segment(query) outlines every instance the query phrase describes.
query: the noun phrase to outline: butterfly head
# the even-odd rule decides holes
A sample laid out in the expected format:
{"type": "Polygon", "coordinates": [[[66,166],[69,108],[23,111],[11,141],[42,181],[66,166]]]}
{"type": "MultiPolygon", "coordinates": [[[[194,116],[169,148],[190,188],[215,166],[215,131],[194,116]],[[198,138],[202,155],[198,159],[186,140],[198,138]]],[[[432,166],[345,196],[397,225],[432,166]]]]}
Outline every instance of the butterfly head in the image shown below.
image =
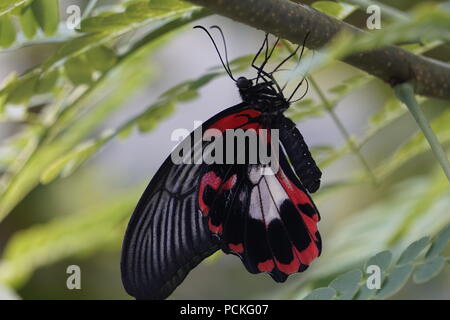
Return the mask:
{"type": "Polygon", "coordinates": [[[243,91],[250,89],[253,85],[253,84],[252,80],[250,80],[244,77],[240,77],[236,80],[236,84],[240,91],[241,90],[245,90],[243,91]]]}

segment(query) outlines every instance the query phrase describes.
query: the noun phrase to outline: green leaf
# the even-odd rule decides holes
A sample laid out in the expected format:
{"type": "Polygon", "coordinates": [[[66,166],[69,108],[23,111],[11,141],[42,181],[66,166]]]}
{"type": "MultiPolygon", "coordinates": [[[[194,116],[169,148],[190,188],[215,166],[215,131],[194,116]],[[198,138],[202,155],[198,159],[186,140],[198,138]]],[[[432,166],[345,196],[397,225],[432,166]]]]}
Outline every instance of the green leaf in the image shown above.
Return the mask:
{"type": "Polygon", "coordinates": [[[16,38],[16,31],[14,26],[11,20],[9,15],[3,15],[5,16],[0,16],[0,47],[7,47],[11,46],[14,42],[16,38]]]}
{"type": "Polygon", "coordinates": [[[195,8],[190,4],[184,2],[168,0],[169,1],[156,1],[139,1],[128,6],[124,12],[117,13],[113,12],[106,13],[83,20],[81,24],[81,32],[87,33],[104,32],[111,33],[123,29],[128,29],[132,26],[143,22],[153,18],[167,18],[195,8]]]}
{"type": "Polygon", "coordinates": [[[32,75],[30,76],[21,78],[21,79],[11,85],[9,89],[9,95],[8,93],[7,103],[16,104],[20,104],[24,105],[27,104],[31,97],[34,93],[36,88],[36,84],[38,80],[38,75],[32,75]]]}
{"type": "Polygon", "coordinates": [[[53,69],[55,70],[46,73],[41,76],[37,83],[35,93],[38,94],[42,94],[50,92],[54,87],[57,82],[59,75],[59,70],[57,69],[53,69]]]}
{"type": "Polygon", "coordinates": [[[446,228],[439,233],[426,254],[427,259],[433,258],[437,256],[442,253],[447,246],[449,241],[450,241],[450,226],[447,226],[446,228]]]}
{"type": "Polygon", "coordinates": [[[413,276],[413,278],[414,282],[418,283],[422,283],[426,282],[430,280],[441,272],[444,267],[446,262],[444,258],[440,256],[436,256],[434,257],[426,260],[425,263],[417,267],[413,276]]]}
{"type": "Polygon", "coordinates": [[[84,57],[73,57],[66,62],[64,66],[64,70],[66,75],[74,85],[90,84],[93,80],[92,75],[93,70],[92,70],[84,57]]]}
{"type": "Polygon", "coordinates": [[[406,250],[402,253],[398,261],[397,260],[397,265],[401,265],[406,264],[411,262],[418,257],[421,252],[429,245],[429,242],[430,238],[428,237],[424,237],[409,245],[406,250]]]}
{"type": "Polygon", "coordinates": [[[355,294],[358,290],[360,281],[362,277],[362,272],[359,270],[353,270],[339,276],[331,282],[329,286],[335,289],[338,295],[338,299],[343,300],[348,300],[352,299],[355,294]]]}
{"type": "Polygon", "coordinates": [[[32,9],[30,6],[24,9],[19,16],[19,21],[23,32],[27,39],[31,39],[36,35],[38,27],[38,25],[32,9]]]}
{"type": "Polygon", "coordinates": [[[413,266],[411,264],[408,264],[395,268],[389,275],[383,283],[381,288],[379,292],[374,296],[378,299],[385,299],[395,294],[405,285],[413,270],[413,266]]]}
{"type": "Polygon", "coordinates": [[[160,121],[169,116],[174,112],[176,108],[175,104],[171,101],[165,101],[155,105],[155,106],[151,108],[138,118],[137,124],[140,132],[147,132],[154,129],[160,122],[160,121]]]}
{"type": "MultiPolygon", "coordinates": [[[[386,272],[389,268],[391,264],[392,258],[392,253],[388,250],[380,252],[368,259],[364,266],[366,271],[369,266],[374,265],[379,267],[381,271],[381,281],[385,281],[384,280],[386,276],[386,272]]],[[[365,283],[360,288],[356,296],[356,299],[361,300],[367,300],[373,297],[376,293],[378,289],[369,289],[365,283]]]]}
{"type": "Polygon", "coordinates": [[[27,5],[32,1],[34,0],[2,0],[0,3],[0,17],[1,17],[8,14],[12,12],[18,8],[23,7],[27,5]]]}
{"type": "Polygon", "coordinates": [[[335,17],[339,17],[341,12],[342,12],[343,8],[340,4],[332,1],[317,1],[312,4],[313,8],[326,14],[335,17]]]}
{"type": "Polygon", "coordinates": [[[45,170],[42,174],[40,180],[42,184],[47,184],[54,180],[60,173],[64,178],[72,173],[84,162],[93,154],[101,148],[105,142],[109,139],[109,135],[105,135],[105,136],[97,140],[92,141],[88,141],[77,146],[74,151],[70,152],[56,161],[45,170]]]}
{"type": "Polygon", "coordinates": [[[82,212],[61,218],[57,218],[47,223],[33,226],[14,234],[5,247],[0,265],[0,282],[15,288],[22,286],[36,268],[54,263],[68,257],[82,253],[87,254],[92,253],[112,244],[119,244],[122,238],[124,225],[134,207],[141,188],[137,190],[132,190],[121,195],[116,196],[92,208],[88,208],[82,212]]]}
{"type": "Polygon", "coordinates": [[[86,54],[86,59],[90,65],[92,69],[94,69],[103,72],[107,71],[115,65],[118,59],[114,51],[107,47],[103,46],[99,46],[90,50],[86,54]]]}
{"type": "Polygon", "coordinates": [[[327,287],[325,288],[319,288],[314,290],[306,296],[303,300],[331,300],[335,297],[337,293],[336,293],[335,289],[327,287]]]}
{"type": "Polygon", "coordinates": [[[387,270],[390,266],[392,258],[392,254],[389,250],[385,250],[385,251],[380,252],[375,255],[369,259],[366,263],[366,268],[371,265],[375,265],[379,267],[383,272],[387,270]]]}
{"type": "Polygon", "coordinates": [[[37,22],[45,34],[45,35],[49,36],[55,33],[57,30],[59,22],[59,4],[58,0],[34,0],[31,5],[31,8],[33,12],[37,22]]]}
{"type": "Polygon", "coordinates": [[[360,286],[359,290],[356,295],[355,298],[357,300],[368,300],[372,299],[375,295],[377,291],[377,289],[370,289],[366,286],[368,285],[364,285],[360,286]]]}

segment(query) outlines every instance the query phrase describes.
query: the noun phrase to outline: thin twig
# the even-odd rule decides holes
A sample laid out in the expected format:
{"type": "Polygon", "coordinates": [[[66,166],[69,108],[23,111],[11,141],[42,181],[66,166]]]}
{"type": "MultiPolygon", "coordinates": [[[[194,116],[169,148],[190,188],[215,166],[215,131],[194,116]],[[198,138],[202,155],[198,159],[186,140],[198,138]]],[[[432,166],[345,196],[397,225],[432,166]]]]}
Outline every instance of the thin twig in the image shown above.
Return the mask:
{"type": "Polygon", "coordinates": [[[339,118],[334,110],[334,106],[328,99],[314,78],[310,75],[308,78],[312,86],[318,95],[326,109],[329,114],[335,123],[341,133],[346,140],[350,149],[357,157],[367,172],[367,173],[373,184],[377,185],[377,180],[371,169],[369,165],[361,153],[360,148],[356,145],[351,136],[344,125],[339,118]]]}

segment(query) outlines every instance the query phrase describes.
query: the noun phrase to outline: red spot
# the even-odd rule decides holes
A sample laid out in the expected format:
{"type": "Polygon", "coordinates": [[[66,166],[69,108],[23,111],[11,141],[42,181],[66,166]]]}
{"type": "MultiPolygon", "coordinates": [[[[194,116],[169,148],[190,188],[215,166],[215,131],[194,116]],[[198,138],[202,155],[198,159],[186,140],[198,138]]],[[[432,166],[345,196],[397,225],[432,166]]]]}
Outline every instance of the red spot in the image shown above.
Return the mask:
{"type": "Polygon", "coordinates": [[[243,253],[244,250],[243,245],[242,243],[236,244],[232,244],[231,242],[228,246],[231,251],[238,253],[243,253]]]}
{"type": "Polygon", "coordinates": [[[209,127],[210,128],[218,129],[223,132],[228,129],[236,129],[234,128],[248,129],[252,128],[257,130],[260,126],[259,122],[247,123],[252,118],[256,118],[262,113],[253,109],[249,109],[233,114],[229,115],[220,119],[209,127]]]}
{"type": "Polygon", "coordinates": [[[263,262],[259,263],[258,262],[257,268],[262,272],[270,272],[272,271],[274,267],[274,263],[272,259],[270,259],[263,262]]]}
{"type": "Polygon", "coordinates": [[[229,190],[232,189],[235,184],[237,180],[237,175],[235,174],[229,178],[221,187],[221,191],[229,190]]]}
{"type": "Polygon", "coordinates": [[[300,267],[300,262],[296,254],[294,246],[292,249],[293,257],[292,261],[288,264],[283,264],[277,261],[276,262],[277,266],[279,270],[286,274],[290,274],[298,272],[298,271],[300,267]]]}
{"type": "Polygon", "coordinates": [[[198,200],[200,209],[205,216],[207,216],[209,212],[209,208],[204,201],[203,196],[207,186],[211,186],[214,190],[218,189],[222,181],[222,179],[218,177],[217,176],[214,171],[210,171],[202,176],[199,189],[198,200]]]}
{"type": "Polygon", "coordinates": [[[295,250],[297,255],[300,259],[302,263],[306,265],[310,265],[313,260],[318,257],[319,252],[317,247],[314,242],[311,242],[307,248],[299,252],[296,248],[295,250]]]}
{"type": "Polygon", "coordinates": [[[317,225],[317,220],[308,216],[305,214],[301,213],[302,218],[306,225],[310,233],[314,240],[317,240],[315,234],[318,230],[317,225]]]}
{"type": "Polygon", "coordinates": [[[276,176],[283,188],[287,193],[289,197],[296,205],[303,204],[308,204],[314,207],[309,197],[305,192],[301,190],[293,183],[289,180],[289,179],[280,168],[277,173],[276,176]]]}
{"type": "Polygon", "coordinates": [[[222,232],[222,228],[223,230],[222,224],[221,224],[217,226],[213,224],[212,223],[210,219],[209,218],[208,225],[208,226],[211,232],[217,234],[221,234],[222,232]]]}

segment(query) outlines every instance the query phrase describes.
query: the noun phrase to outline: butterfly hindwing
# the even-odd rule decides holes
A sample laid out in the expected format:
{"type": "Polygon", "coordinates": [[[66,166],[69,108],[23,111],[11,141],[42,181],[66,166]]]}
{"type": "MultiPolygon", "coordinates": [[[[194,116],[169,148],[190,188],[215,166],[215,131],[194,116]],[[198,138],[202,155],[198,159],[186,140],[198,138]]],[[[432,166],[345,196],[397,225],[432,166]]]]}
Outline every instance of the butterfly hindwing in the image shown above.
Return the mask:
{"type": "Polygon", "coordinates": [[[215,165],[209,166],[201,181],[206,182],[205,186],[201,183],[199,198],[209,198],[209,207],[202,212],[208,217],[208,224],[211,232],[221,239],[222,249],[227,253],[233,253],[240,257],[249,272],[254,273],[266,272],[271,274],[276,281],[281,282],[285,280],[289,274],[305,270],[320,253],[321,249],[321,241],[316,224],[320,218],[318,211],[290,164],[284,149],[280,149],[279,170],[275,175],[267,175],[263,174],[265,168],[260,165],[215,165]],[[214,188],[209,187],[214,184],[214,188]]]}

